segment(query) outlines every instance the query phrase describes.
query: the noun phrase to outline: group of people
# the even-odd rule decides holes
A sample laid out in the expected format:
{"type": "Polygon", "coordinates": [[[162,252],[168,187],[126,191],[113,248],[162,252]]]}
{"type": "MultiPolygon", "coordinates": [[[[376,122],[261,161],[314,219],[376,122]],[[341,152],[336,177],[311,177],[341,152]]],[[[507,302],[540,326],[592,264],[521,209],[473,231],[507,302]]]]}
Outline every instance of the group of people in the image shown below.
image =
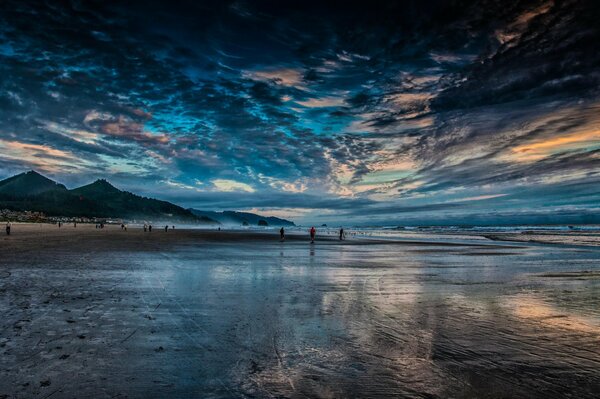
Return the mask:
{"type": "MultiPolygon", "coordinates": [[[[151,232],[152,230],[152,225],[144,223],[143,228],[145,233],[146,231],[151,232]]],[[[9,221],[6,225],[6,235],[10,235],[11,226],[11,222],[9,221]]],[[[96,230],[97,229],[104,229],[105,226],[104,223],[100,223],[95,225],[96,230]]],[[[126,231],[127,231],[128,227],[128,225],[122,223],[120,226],[121,230],[126,231]]],[[[62,222],[60,221],[56,223],[60,229],[62,226],[62,222]]],[[[164,229],[165,229],[165,232],[168,231],[169,227],[167,224],[164,229]]],[[[77,223],[75,222],[74,221],[73,226],[75,228],[77,227],[77,223]]],[[[170,228],[174,231],[175,227],[173,224],[170,228]]]]}
{"type": "MultiPolygon", "coordinates": [[[[144,223],[143,228],[144,232],[151,232],[152,230],[152,225],[150,224],[144,223]]],[[[165,225],[164,229],[166,233],[169,229],[169,225],[165,225]]],[[[175,228],[174,224],[173,226],[172,224],[171,229],[174,230],[175,228]]]]}
{"type": "MultiPolygon", "coordinates": [[[[57,224],[58,227],[61,228],[63,223],[61,222],[63,221],[58,221],[57,224]]],[[[77,222],[73,222],[73,227],[76,228],[77,226],[77,222]]],[[[98,226],[95,227],[98,228],[98,226]]]]}
{"type": "MultiPolygon", "coordinates": [[[[316,229],[314,226],[309,229],[310,241],[312,243],[314,243],[316,236],[316,229]]],[[[343,240],[347,237],[342,226],[339,231],[339,240],[343,240]]],[[[280,241],[285,241],[285,230],[282,226],[279,232],[280,234],[280,241]]]]}
{"type": "MultiPolygon", "coordinates": [[[[143,231],[146,232],[152,232],[152,225],[144,222],[143,227],[143,231]]],[[[128,227],[128,225],[122,223],[120,226],[122,231],[127,231],[128,227]]],[[[164,229],[166,233],[169,229],[169,225],[165,225],[164,229]]],[[[100,228],[104,228],[104,224],[99,224],[100,228]]],[[[172,231],[173,229],[174,231],[175,227],[173,224],[171,227],[172,231]]],[[[98,228],[98,225],[96,225],[96,228],[98,228]]]]}
{"type": "MultiPolygon", "coordinates": [[[[316,236],[316,230],[314,226],[309,229],[311,243],[314,243],[316,236]]],[[[143,228],[144,232],[152,232],[152,225],[150,224],[144,223],[143,228]]],[[[343,227],[339,231],[339,240],[344,240],[346,236],[343,227]]],[[[280,241],[285,241],[285,230],[282,226],[280,230],[280,241]]],[[[6,223],[6,234],[10,236],[11,228],[11,223],[10,221],[6,223]]],[[[95,226],[96,230],[97,228],[104,229],[104,223],[100,223],[95,226]]],[[[121,230],[127,231],[127,225],[122,223],[121,226],[121,230]]],[[[170,226],[165,225],[164,229],[166,233],[170,226]]],[[[59,220],[58,225],[59,229],[63,224],[59,220]]],[[[176,227],[172,224],[171,228],[173,231],[176,227]]],[[[74,227],[77,227],[77,225],[74,221],[74,227]]],[[[219,226],[219,231],[221,230],[219,226]]]]}

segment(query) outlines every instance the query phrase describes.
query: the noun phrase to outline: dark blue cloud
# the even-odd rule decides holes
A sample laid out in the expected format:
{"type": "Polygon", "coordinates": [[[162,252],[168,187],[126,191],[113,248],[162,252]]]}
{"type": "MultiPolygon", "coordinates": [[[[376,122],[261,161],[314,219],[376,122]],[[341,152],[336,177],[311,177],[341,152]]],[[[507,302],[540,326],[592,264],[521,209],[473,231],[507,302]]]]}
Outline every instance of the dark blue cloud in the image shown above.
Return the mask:
{"type": "Polygon", "coordinates": [[[6,0],[0,6],[0,166],[3,176],[33,167],[73,185],[98,176],[113,179],[121,186],[188,205],[225,209],[248,207],[296,208],[347,212],[348,216],[367,218],[410,214],[417,218],[460,217],[502,209],[503,215],[523,215],[542,197],[549,210],[574,205],[584,214],[600,199],[596,184],[599,158],[598,110],[600,71],[598,5],[591,1],[502,1],[334,2],[209,1],[131,2],[116,4],[98,1],[35,2],[6,0]]]}

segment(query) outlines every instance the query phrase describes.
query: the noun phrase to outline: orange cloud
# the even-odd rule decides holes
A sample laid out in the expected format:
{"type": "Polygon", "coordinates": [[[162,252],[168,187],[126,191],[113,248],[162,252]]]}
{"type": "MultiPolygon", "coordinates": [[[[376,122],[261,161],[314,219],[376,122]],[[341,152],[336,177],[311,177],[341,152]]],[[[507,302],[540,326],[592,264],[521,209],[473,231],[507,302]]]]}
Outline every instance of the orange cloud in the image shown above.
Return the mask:
{"type": "Polygon", "coordinates": [[[102,132],[108,135],[116,137],[127,138],[137,142],[149,144],[167,144],[170,140],[166,134],[153,134],[143,131],[143,124],[137,123],[121,116],[116,121],[105,123],[102,127],[102,132]]]}
{"type": "Polygon", "coordinates": [[[252,71],[248,71],[244,73],[245,76],[254,80],[269,81],[285,86],[301,88],[304,88],[303,76],[303,72],[301,69],[287,68],[279,68],[277,69],[269,69],[252,71]]]}
{"type": "Polygon", "coordinates": [[[600,145],[600,130],[577,132],[566,135],[533,142],[517,146],[511,149],[512,154],[512,158],[520,162],[530,162],[539,160],[547,157],[555,153],[570,150],[582,149],[594,145],[600,145]]]}
{"type": "Polygon", "coordinates": [[[537,16],[547,13],[551,9],[554,4],[554,0],[551,0],[532,10],[528,10],[520,15],[511,23],[503,29],[495,32],[496,39],[502,44],[506,44],[516,39],[520,38],[522,34],[526,31],[530,22],[537,16]]]}
{"type": "Polygon", "coordinates": [[[340,97],[323,97],[321,98],[312,98],[308,100],[304,101],[297,101],[297,103],[305,107],[309,108],[332,107],[340,106],[344,105],[344,98],[340,97]]]}
{"type": "Polygon", "coordinates": [[[23,162],[35,168],[43,171],[54,172],[68,168],[70,169],[77,168],[86,163],[70,152],[64,151],[45,145],[25,143],[0,139],[1,158],[6,159],[23,162]]]}

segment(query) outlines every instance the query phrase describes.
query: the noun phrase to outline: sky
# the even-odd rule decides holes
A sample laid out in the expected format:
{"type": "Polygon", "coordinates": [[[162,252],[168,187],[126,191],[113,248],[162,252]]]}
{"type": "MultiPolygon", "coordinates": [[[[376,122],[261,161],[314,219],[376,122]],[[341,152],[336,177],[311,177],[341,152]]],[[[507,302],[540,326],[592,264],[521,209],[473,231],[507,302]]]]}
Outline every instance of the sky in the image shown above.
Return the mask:
{"type": "Polygon", "coordinates": [[[203,210],[243,210],[290,218],[299,223],[378,224],[394,225],[442,224],[600,223],[600,6],[597,1],[424,0],[414,1],[202,1],[124,2],[3,0],[0,4],[0,179],[33,169],[72,188],[103,177],[122,189],[203,210]]]}

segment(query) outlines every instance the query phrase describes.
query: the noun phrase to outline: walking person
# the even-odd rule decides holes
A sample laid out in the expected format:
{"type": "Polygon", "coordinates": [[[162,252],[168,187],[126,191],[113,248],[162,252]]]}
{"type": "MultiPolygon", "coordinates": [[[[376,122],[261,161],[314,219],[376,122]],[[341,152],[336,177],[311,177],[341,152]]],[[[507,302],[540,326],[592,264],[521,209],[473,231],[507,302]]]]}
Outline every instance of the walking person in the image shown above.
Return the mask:
{"type": "Polygon", "coordinates": [[[280,232],[280,241],[284,241],[285,239],[285,232],[283,227],[281,227],[280,232]]]}
{"type": "Polygon", "coordinates": [[[310,233],[311,243],[314,243],[315,238],[316,234],[316,230],[314,226],[312,228],[311,226],[310,233]]]}
{"type": "Polygon", "coordinates": [[[339,231],[339,240],[344,240],[345,236],[343,227],[341,227],[339,231]]]}
{"type": "Polygon", "coordinates": [[[10,235],[11,231],[11,223],[9,220],[6,224],[6,234],[9,235],[10,235]]]}
{"type": "Polygon", "coordinates": [[[167,224],[165,227],[165,232],[167,232],[169,227],[167,224]]]}

